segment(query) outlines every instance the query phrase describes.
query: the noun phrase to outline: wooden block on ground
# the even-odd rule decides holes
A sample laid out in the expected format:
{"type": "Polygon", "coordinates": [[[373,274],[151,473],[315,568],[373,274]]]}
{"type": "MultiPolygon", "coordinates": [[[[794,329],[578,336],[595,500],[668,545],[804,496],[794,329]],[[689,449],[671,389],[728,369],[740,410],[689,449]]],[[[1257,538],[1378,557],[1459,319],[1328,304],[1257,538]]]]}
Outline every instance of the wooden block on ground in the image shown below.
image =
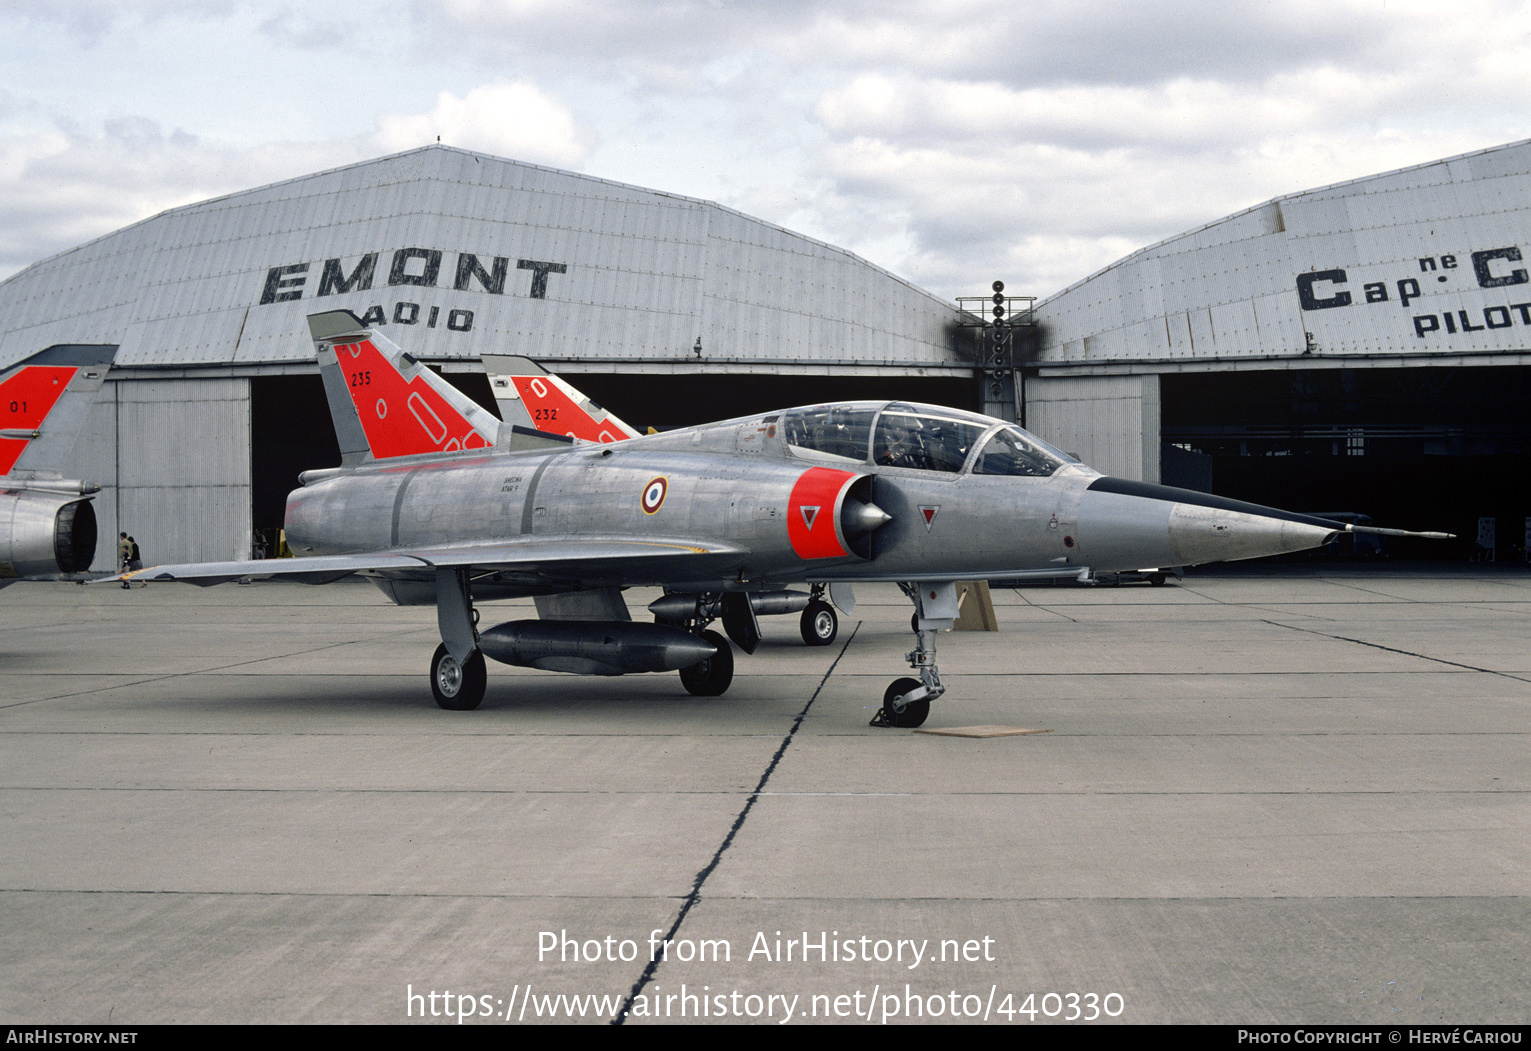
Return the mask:
{"type": "Polygon", "coordinates": [[[915,732],[924,734],[978,738],[1028,735],[1052,732],[1051,728],[1047,729],[1026,728],[994,725],[981,725],[977,726],[940,728],[917,728],[915,732]]]}

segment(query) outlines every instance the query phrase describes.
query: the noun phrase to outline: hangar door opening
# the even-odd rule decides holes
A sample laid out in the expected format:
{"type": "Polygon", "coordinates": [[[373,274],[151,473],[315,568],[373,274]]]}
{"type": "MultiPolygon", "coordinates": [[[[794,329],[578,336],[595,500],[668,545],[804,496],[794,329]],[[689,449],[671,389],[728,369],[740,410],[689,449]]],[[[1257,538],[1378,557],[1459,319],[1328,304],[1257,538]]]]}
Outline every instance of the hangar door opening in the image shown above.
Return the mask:
{"type": "Polygon", "coordinates": [[[1452,544],[1388,539],[1384,551],[1399,558],[1465,558],[1472,554],[1480,518],[1495,518],[1499,559],[1521,557],[1531,499],[1531,415],[1524,410],[1531,395],[1531,367],[1422,367],[1248,371],[1165,375],[1161,376],[1162,438],[1167,447],[1210,457],[1210,487],[1215,494],[1298,511],[1365,514],[1380,526],[1454,532],[1460,539],[1452,544]]]}
{"type": "Polygon", "coordinates": [[[339,466],[340,454],[323,388],[317,373],[312,375],[258,376],[251,378],[252,528],[268,554],[274,551],[276,532],[282,528],[287,494],[299,486],[298,475],[305,470],[339,466]]]}

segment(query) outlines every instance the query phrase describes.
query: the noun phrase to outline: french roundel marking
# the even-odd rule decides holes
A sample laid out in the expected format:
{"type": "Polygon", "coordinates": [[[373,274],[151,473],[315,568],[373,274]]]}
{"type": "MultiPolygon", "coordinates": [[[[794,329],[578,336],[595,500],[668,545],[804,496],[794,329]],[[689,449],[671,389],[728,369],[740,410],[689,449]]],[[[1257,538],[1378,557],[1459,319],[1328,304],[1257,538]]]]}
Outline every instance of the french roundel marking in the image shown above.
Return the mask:
{"type": "Polygon", "coordinates": [[[641,504],[645,513],[651,515],[657,512],[663,505],[667,492],[667,479],[662,476],[653,479],[644,488],[641,499],[641,504]]]}

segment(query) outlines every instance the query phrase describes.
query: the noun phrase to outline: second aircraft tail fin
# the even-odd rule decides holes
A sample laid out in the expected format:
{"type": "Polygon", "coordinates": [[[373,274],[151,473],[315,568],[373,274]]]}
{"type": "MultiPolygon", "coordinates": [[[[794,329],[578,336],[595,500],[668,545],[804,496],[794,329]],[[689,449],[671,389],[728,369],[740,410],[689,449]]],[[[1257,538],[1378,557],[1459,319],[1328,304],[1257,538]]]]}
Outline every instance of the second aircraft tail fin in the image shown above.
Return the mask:
{"type": "Polygon", "coordinates": [[[495,446],[501,423],[489,412],[345,309],[310,315],[308,320],[344,463],[495,446]]]}

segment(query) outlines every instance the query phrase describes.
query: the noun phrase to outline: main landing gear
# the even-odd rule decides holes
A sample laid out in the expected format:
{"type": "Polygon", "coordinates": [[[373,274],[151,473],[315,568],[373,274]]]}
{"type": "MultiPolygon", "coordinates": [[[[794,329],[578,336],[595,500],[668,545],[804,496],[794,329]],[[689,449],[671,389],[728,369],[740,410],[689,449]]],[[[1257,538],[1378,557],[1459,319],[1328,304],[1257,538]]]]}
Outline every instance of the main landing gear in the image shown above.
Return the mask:
{"type": "Polygon", "coordinates": [[[607,675],[678,670],[685,689],[695,696],[720,696],[730,688],[735,662],[728,639],[705,628],[721,613],[728,624],[727,603],[717,596],[699,596],[688,609],[668,610],[679,616],[663,617],[657,625],[634,624],[616,588],[537,597],[540,619],[504,623],[479,632],[467,570],[438,567],[435,582],[438,626],[443,640],[432,658],[430,678],[433,697],[441,708],[457,711],[474,710],[482,701],[486,686],[486,655],[506,664],[579,674],[607,675]]]}
{"type": "Polygon", "coordinates": [[[892,682],[885,692],[882,706],[869,723],[876,727],[915,728],[923,725],[929,714],[930,702],[940,697],[945,691],[936,663],[935,631],[951,629],[958,613],[955,582],[923,583],[917,584],[900,583],[900,587],[915,604],[916,610],[911,626],[916,636],[916,648],[905,656],[911,667],[918,672],[919,678],[902,677],[892,682]]]}
{"type": "MultiPolygon", "coordinates": [[[[723,601],[719,595],[699,595],[677,620],[674,616],[675,610],[668,610],[672,617],[657,619],[662,623],[684,628],[692,634],[714,646],[716,652],[713,656],[679,670],[680,682],[692,696],[711,697],[720,696],[725,693],[731,684],[734,672],[734,657],[728,638],[706,628],[723,613],[723,601]]],[[[752,618],[748,626],[753,628],[752,618]]]]}
{"type": "Polygon", "coordinates": [[[697,696],[720,696],[727,690],[733,677],[734,663],[732,651],[728,640],[717,633],[709,630],[701,630],[698,637],[716,646],[715,656],[679,670],[679,675],[682,683],[690,694],[697,696]]]}
{"type": "Polygon", "coordinates": [[[483,699],[487,682],[484,654],[478,649],[477,612],[472,606],[471,589],[466,570],[438,567],[436,573],[438,625],[443,641],[433,656],[430,674],[432,692],[437,705],[446,710],[463,711],[476,709],[483,699]]]}
{"type": "Polygon", "coordinates": [[[800,632],[804,642],[810,646],[827,646],[834,642],[838,632],[838,618],[834,607],[825,600],[826,585],[818,584],[811,586],[812,597],[800,617],[800,632]]]}
{"type": "Polygon", "coordinates": [[[459,663],[444,643],[438,646],[432,659],[430,676],[433,695],[438,706],[447,710],[462,711],[476,709],[482,700],[486,689],[487,679],[485,657],[477,648],[465,662],[459,663]]]}

